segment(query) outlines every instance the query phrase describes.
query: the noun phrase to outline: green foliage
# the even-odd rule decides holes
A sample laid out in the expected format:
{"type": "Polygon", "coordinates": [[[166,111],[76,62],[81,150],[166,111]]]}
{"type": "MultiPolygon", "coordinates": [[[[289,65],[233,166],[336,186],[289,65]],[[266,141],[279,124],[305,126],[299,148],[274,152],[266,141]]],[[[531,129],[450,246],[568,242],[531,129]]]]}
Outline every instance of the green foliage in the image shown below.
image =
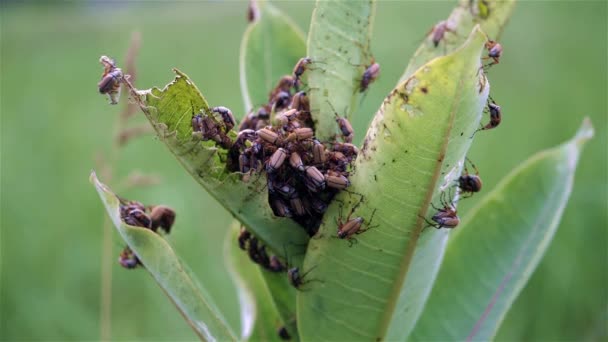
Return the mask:
{"type": "Polygon", "coordinates": [[[209,106],[193,82],[182,72],[175,70],[177,75],[174,81],[161,90],[156,88],[146,91],[132,90],[141,108],[161,139],[191,176],[249,229],[273,250],[279,253],[286,249],[292,254],[300,254],[308,239],[306,233],[292,220],[276,217],[267,203],[267,193],[265,189],[265,181],[262,177],[254,176],[247,182],[243,181],[241,174],[228,172],[224,163],[227,151],[216,147],[213,141],[201,141],[200,136],[193,136],[191,120],[192,116],[200,110],[204,113],[210,114],[209,106]]]}
{"type": "MultiPolygon", "coordinates": [[[[499,38],[505,25],[510,17],[515,6],[515,0],[501,1],[496,1],[491,3],[492,9],[486,16],[473,15],[477,12],[476,7],[470,7],[471,0],[460,0],[459,4],[446,19],[448,30],[445,34],[444,38],[439,43],[437,47],[434,46],[432,40],[427,37],[413,55],[400,81],[407,79],[421,66],[433,58],[449,53],[460,47],[474,26],[478,24],[488,37],[495,40],[499,38]]],[[[482,3],[478,0],[477,3],[482,3]]]]}
{"type": "Polygon", "coordinates": [[[241,43],[240,62],[239,61],[241,90],[246,112],[268,101],[268,92],[274,87],[281,76],[289,74],[298,60],[305,55],[306,47],[303,34],[287,16],[267,1],[259,1],[259,17],[254,19],[245,32],[241,43]]]}
{"type": "MultiPolygon", "coordinates": [[[[324,339],[363,339],[406,338],[419,327],[415,325],[424,307],[439,264],[433,256],[441,255],[445,246],[446,232],[424,231],[436,209],[431,209],[431,204],[450,192],[462,171],[464,160],[486,104],[490,88],[481,63],[488,38],[477,24],[462,46],[450,54],[433,59],[421,66],[393,90],[383,102],[369,129],[352,174],[350,191],[340,193],[326,214],[318,234],[309,244],[301,273],[314,278],[303,283],[321,283],[297,293],[297,307],[290,305],[294,296],[286,281],[273,276],[266,276],[270,294],[284,322],[292,322],[296,310],[298,326],[290,325],[292,335],[296,332],[305,340],[324,339]],[[354,217],[362,218],[364,236],[346,242],[335,239],[336,229],[354,217]],[[424,282],[405,283],[406,276],[413,278],[421,268],[424,282]],[[402,319],[409,323],[403,326],[399,323],[402,319]],[[356,252],[350,247],[357,242],[356,252]]],[[[249,177],[246,181],[239,173],[230,173],[224,165],[228,153],[211,142],[201,142],[200,137],[193,133],[188,119],[197,111],[215,120],[204,98],[186,75],[176,70],[177,78],[162,90],[131,91],[161,139],[195,179],[275,252],[305,241],[305,237],[294,239],[289,235],[303,232],[295,227],[279,230],[287,235],[279,236],[277,227],[295,223],[275,218],[266,202],[267,196],[261,177],[249,177]],[[266,222],[273,220],[276,228],[270,230],[266,222]]],[[[317,137],[335,139],[334,103],[345,104],[353,111],[362,72],[343,56],[357,55],[360,59],[370,56],[369,45],[374,9],[374,2],[339,3],[319,1],[312,18],[309,51],[315,66],[310,72],[311,101],[317,137]],[[338,46],[339,56],[336,51],[327,49],[321,39],[342,41],[348,31],[346,47],[338,46]]],[[[274,68],[267,67],[253,73],[247,67],[257,67],[267,56],[259,52],[269,46],[268,27],[278,21],[276,13],[254,23],[242,42],[241,73],[245,91],[252,91],[248,79],[264,81],[274,68]]],[[[496,32],[502,27],[512,7],[512,2],[499,11],[483,13],[488,26],[496,32]]],[[[460,12],[464,18],[453,19],[455,24],[472,25],[475,19],[460,12]]],[[[415,58],[437,54],[423,45],[415,58]]],[[[258,323],[256,331],[264,336],[269,330],[266,324],[258,323]]],[[[251,106],[249,98],[262,96],[245,93],[246,106],[251,106]]],[[[240,298],[247,298],[249,292],[241,285],[240,298]]],[[[562,207],[568,199],[567,194],[557,201],[562,207]]],[[[485,324],[493,325],[495,333],[498,322],[487,320],[485,324]]],[[[282,257],[296,254],[293,248],[282,257]]],[[[414,58],[409,67],[417,66],[414,58]]],[[[284,31],[289,35],[296,29],[284,31]]]]}
{"type": "Polygon", "coordinates": [[[241,321],[243,325],[242,330],[241,339],[248,339],[254,341],[272,341],[279,340],[278,336],[276,332],[279,325],[284,324],[280,317],[273,299],[274,294],[269,289],[265,280],[262,275],[262,270],[256,265],[249,260],[247,254],[240,250],[234,242],[238,237],[240,226],[236,221],[226,235],[226,239],[224,247],[225,251],[225,263],[232,276],[233,281],[237,284],[238,293],[241,310],[241,321]]]}
{"type": "MultiPolygon", "coordinates": [[[[108,52],[124,66],[123,54],[134,28],[143,34],[136,86],[163,85],[171,76],[166,72],[174,66],[187,71],[211,103],[239,109],[238,41],[247,24],[244,18],[246,2],[127,3],[123,5],[73,2],[55,6],[16,2],[1,5],[2,56],[1,119],[1,243],[0,340],[100,340],[100,303],[108,300],[99,294],[102,284],[101,259],[111,264],[111,340],[193,340],[197,338],[146,271],[126,271],[114,260],[125,242],[115,233],[111,260],[101,255],[103,208],[85,176],[96,166],[96,155],[111,148],[112,124],[121,108],[106,106],[106,99],[96,94],[95,83],[100,79],[96,56],[108,52]],[[36,45],[36,54],[22,53],[36,45]],[[58,75],[68,71],[69,79],[58,75]]],[[[499,129],[477,133],[469,155],[479,167],[485,185],[482,193],[458,204],[462,219],[506,173],[535,152],[561,142],[579,124],[583,114],[590,115],[598,132],[581,157],[573,192],[555,237],[538,267],[508,313],[496,337],[498,341],[531,340],[606,340],[606,274],[602,254],[606,249],[606,119],[606,2],[560,3],[519,2],[501,41],[506,51],[500,65],[491,69],[492,95],[503,107],[505,117],[499,129]]],[[[176,229],[166,238],[203,283],[238,332],[238,297],[221,261],[223,240],[232,216],[186,173],[157,138],[145,137],[120,150],[113,179],[102,178],[123,196],[172,206],[178,213],[176,229]],[[123,188],[119,182],[134,169],[149,170],[161,176],[161,184],[143,188],[123,188]]],[[[447,2],[383,2],[378,2],[372,46],[374,55],[382,67],[381,77],[372,85],[352,122],[360,139],[382,100],[396,84],[409,58],[432,25],[449,13],[454,4],[447,2]]],[[[301,27],[308,27],[314,2],[276,2],[277,7],[290,14],[301,27]]],[[[429,283],[425,275],[416,271],[417,277],[407,277],[404,286],[411,281],[429,283]]],[[[497,37],[481,22],[482,28],[491,38],[497,37]]],[[[133,119],[148,125],[143,114],[133,119]]],[[[416,252],[409,269],[416,268],[416,252]]],[[[437,266],[443,261],[434,257],[437,266]]],[[[245,113],[235,110],[237,117],[245,113]]]]}
{"type": "Polygon", "coordinates": [[[357,1],[339,0],[341,1],[317,1],[311,21],[308,38],[308,55],[312,60],[312,65],[308,74],[308,83],[310,90],[311,109],[315,123],[315,136],[324,142],[335,137],[337,128],[334,114],[350,118],[355,110],[359,92],[360,83],[363,72],[371,63],[370,40],[372,32],[376,1],[372,0],[357,1]]]}
{"type": "Polygon", "coordinates": [[[523,163],[502,180],[491,192],[486,195],[462,222],[462,227],[452,234],[441,269],[423,313],[411,335],[412,340],[490,340],[494,339],[503,318],[537,266],[553,238],[573,187],[574,175],[583,146],[593,135],[593,128],[587,118],[574,138],[558,147],[540,152],[523,163]],[[449,324],[437,324],[437,322],[449,322],[449,324]]]}

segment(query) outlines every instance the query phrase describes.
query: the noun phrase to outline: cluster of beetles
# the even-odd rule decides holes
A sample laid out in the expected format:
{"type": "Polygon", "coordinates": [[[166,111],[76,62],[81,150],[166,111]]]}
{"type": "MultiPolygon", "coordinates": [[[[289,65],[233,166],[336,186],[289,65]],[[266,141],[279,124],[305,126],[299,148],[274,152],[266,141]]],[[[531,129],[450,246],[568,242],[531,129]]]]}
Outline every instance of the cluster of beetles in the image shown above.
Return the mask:
{"type": "MultiPolygon", "coordinates": [[[[252,174],[265,175],[269,206],[276,216],[291,218],[300,224],[310,236],[315,235],[328,205],[339,191],[347,191],[352,165],[359,152],[353,143],[354,131],[347,119],[334,112],[337,130],[341,133],[330,141],[320,141],[315,138],[314,123],[311,114],[310,102],[302,82],[302,75],[317,62],[308,57],[299,59],[291,74],[281,77],[269,93],[267,102],[248,113],[238,126],[232,111],[224,106],[213,107],[208,111],[193,109],[191,123],[193,136],[203,141],[213,141],[227,152],[226,166],[230,172],[240,172],[244,181],[248,181],[252,174]],[[228,133],[237,127],[236,139],[233,134],[228,133]]],[[[139,202],[121,200],[120,214],[125,223],[146,228],[156,232],[161,228],[165,233],[169,233],[176,214],[166,206],[145,207],[139,202]]],[[[274,255],[269,255],[264,245],[248,231],[242,228],[238,238],[239,247],[247,252],[251,260],[270,272],[287,272],[292,285],[297,288],[305,282],[298,269],[284,264],[274,255]]],[[[117,103],[121,84],[126,78],[111,58],[102,55],[100,62],[105,68],[98,86],[100,93],[107,94],[112,104],[117,103]]],[[[441,193],[439,207],[431,203],[436,212],[430,219],[423,217],[428,227],[443,228],[455,228],[460,222],[452,196],[441,193]]],[[[356,241],[353,235],[362,233],[371,228],[371,221],[360,217],[351,218],[352,210],[346,219],[340,217],[337,221],[337,238],[349,240],[350,246],[356,241]]],[[[466,157],[463,174],[456,181],[462,199],[482,190],[482,182],[476,166],[466,157]],[[475,171],[470,173],[468,166],[475,171]]],[[[427,36],[431,44],[436,48],[444,41],[445,35],[456,30],[446,21],[441,21],[433,27],[427,36]]],[[[501,123],[501,107],[489,96],[485,112],[489,113],[489,121],[475,132],[495,128],[501,123]]],[[[488,54],[482,58],[488,62],[480,67],[484,70],[499,63],[503,47],[495,41],[489,39],[485,45],[488,54]]],[[[379,75],[380,65],[372,60],[360,77],[359,91],[364,92],[379,75]]],[[[120,254],[119,263],[128,269],[142,264],[127,246],[120,254]]]]}

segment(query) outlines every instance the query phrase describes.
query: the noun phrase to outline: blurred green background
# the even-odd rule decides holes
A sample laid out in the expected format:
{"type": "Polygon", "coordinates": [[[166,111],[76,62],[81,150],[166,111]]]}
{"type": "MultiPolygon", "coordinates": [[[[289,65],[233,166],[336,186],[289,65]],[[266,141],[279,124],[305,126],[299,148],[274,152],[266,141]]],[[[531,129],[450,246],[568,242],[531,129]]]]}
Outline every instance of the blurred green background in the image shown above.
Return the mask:
{"type": "MultiPolygon", "coordinates": [[[[123,106],[110,106],[95,88],[102,71],[97,59],[103,54],[115,56],[121,65],[133,31],[141,32],[143,39],[138,61],[138,87],[162,86],[173,78],[171,67],[178,67],[193,79],[212,105],[226,105],[242,115],[243,107],[239,89],[238,58],[240,39],[245,27],[246,2],[79,2],[40,5],[1,2],[1,251],[0,340],[95,340],[101,337],[102,250],[104,210],[88,178],[99,154],[110,155],[116,118],[123,106]]],[[[520,2],[501,40],[505,50],[501,63],[490,71],[493,98],[503,107],[503,122],[498,129],[477,134],[470,156],[479,167],[488,190],[514,167],[539,150],[559,144],[573,135],[585,115],[592,118],[597,134],[584,151],[571,198],[560,227],[543,261],[507,316],[498,340],[605,340],[608,313],[607,212],[607,2],[520,2]]],[[[162,177],[162,184],[120,192],[123,196],[149,203],[163,203],[177,209],[177,223],[169,239],[212,294],[222,297],[221,303],[232,325],[239,326],[236,294],[223,264],[223,238],[232,217],[216,203],[186,174],[159,141],[150,135],[132,142],[119,152],[110,186],[117,187],[120,179],[136,168],[162,177]]],[[[383,74],[372,87],[354,123],[359,140],[384,95],[394,87],[413,52],[431,26],[448,15],[455,2],[411,2],[379,1],[372,48],[383,74]]],[[[146,271],[126,271],[115,262],[123,244],[112,231],[111,274],[111,338],[117,340],[192,340],[196,337],[146,271]]],[[[280,2],[276,3],[306,32],[313,2],[280,2]]],[[[462,215],[482,196],[462,202],[462,215]]],[[[141,114],[133,122],[144,122],[141,114]]]]}

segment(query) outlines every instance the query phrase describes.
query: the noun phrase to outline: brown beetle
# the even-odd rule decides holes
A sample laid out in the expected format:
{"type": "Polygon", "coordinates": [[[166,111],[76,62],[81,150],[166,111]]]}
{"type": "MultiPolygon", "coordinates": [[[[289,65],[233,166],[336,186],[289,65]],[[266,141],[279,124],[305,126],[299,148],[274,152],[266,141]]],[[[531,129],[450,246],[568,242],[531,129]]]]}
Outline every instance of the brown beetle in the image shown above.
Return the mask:
{"type": "Polygon", "coordinates": [[[463,175],[460,176],[458,180],[458,185],[461,190],[465,194],[464,198],[469,197],[476,193],[480,191],[482,187],[482,181],[479,176],[479,172],[476,166],[467,157],[466,159],[475,171],[475,175],[470,174],[465,163],[465,169],[463,175]]]}
{"type": "Polygon", "coordinates": [[[291,96],[289,92],[283,91],[279,91],[271,101],[273,110],[276,112],[281,110],[285,108],[290,104],[291,100],[291,96]]]}
{"type": "Polygon", "coordinates": [[[312,62],[311,58],[307,57],[303,57],[298,61],[293,70],[294,80],[294,86],[296,90],[296,92],[299,87],[300,79],[303,74],[306,70],[308,65],[312,62]]]}
{"type": "Polygon", "coordinates": [[[297,267],[293,267],[288,269],[288,277],[290,284],[294,287],[299,290],[302,290],[301,286],[307,283],[315,281],[321,281],[316,279],[306,280],[305,282],[304,278],[317,266],[314,266],[307,271],[301,274],[299,268],[297,267]]]}
{"type": "Polygon", "coordinates": [[[168,234],[169,234],[176,218],[176,214],[174,210],[166,206],[162,205],[157,205],[152,207],[150,212],[151,226],[152,230],[155,231],[160,227],[168,234]]]}
{"type": "Polygon", "coordinates": [[[290,200],[290,204],[293,211],[297,216],[302,216],[306,214],[306,211],[303,203],[300,197],[296,193],[290,200]]]}
{"type": "Polygon", "coordinates": [[[310,139],[314,136],[314,132],[311,128],[307,127],[303,127],[301,128],[297,128],[284,139],[288,142],[296,140],[299,141],[310,139]]]}
{"type": "Polygon", "coordinates": [[[257,5],[256,0],[250,0],[249,3],[247,13],[247,19],[249,23],[252,23],[256,21],[260,16],[259,9],[257,5]]]}
{"type": "Polygon", "coordinates": [[[236,121],[231,111],[227,107],[219,106],[217,107],[213,107],[211,110],[212,112],[220,114],[224,123],[226,127],[226,131],[230,130],[236,125],[236,121]]]}
{"type": "Polygon", "coordinates": [[[448,21],[444,20],[439,22],[429,31],[429,33],[434,47],[437,47],[444,38],[446,33],[449,32],[454,32],[453,28],[451,27],[450,26],[448,21]]]}
{"type": "Polygon", "coordinates": [[[362,76],[360,83],[360,92],[364,92],[368,88],[370,84],[376,80],[379,75],[380,71],[380,65],[374,61],[373,57],[371,63],[368,67],[367,67],[362,76]]]}
{"type": "Polygon", "coordinates": [[[344,176],[337,172],[334,172],[330,170],[325,175],[325,180],[328,187],[340,190],[344,189],[350,186],[350,181],[344,176]]]}
{"type": "Polygon", "coordinates": [[[151,229],[151,222],[150,218],[146,215],[144,211],[140,209],[133,208],[128,210],[126,216],[123,217],[123,221],[128,225],[142,227],[146,228],[151,229]]]}
{"type": "Polygon", "coordinates": [[[314,166],[309,166],[305,168],[306,182],[307,188],[315,193],[324,189],[326,184],[324,175],[314,166]]]}
{"type": "Polygon", "coordinates": [[[239,234],[238,239],[239,248],[243,250],[247,250],[247,243],[250,239],[252,234],[243,227],[242,226],[239,234]]]}
{"type": "Polygon", "coordinates": [[[326,159],[325,149],[324,145],[317,140],[313,140],[313,160],[315,165],[322,165],[325,163],[326,159]]]}
{"type": "Polygon", "coordinates": [[[374,227],[371,224],[376,211],[374,208],[369,223],[365,229],[361,229],[365,221],[362,217],[358,217],[351,219],[352,215],[356,209],[362,202],[363,198],[361,199],[350,211],[345,221],[342,220],[342,207],[340,207],[340,212],[338,218],[336,218],[336,223],[338,227],[337,236],[340,239],[345,239],[349,241],[349,247],[352,247],[353,243],[357,243],[357,239],[352,236],[356,234],[361,234],[374,227]]]}
{"type": "Polygon", "coordinates": [[[485,111],[490,113],[490,121],[484,126],[483,126],[474,132],[473,135],[479,131],[492,129],[498,126],[501,122],[502,115],[501,108],[491,97],[488,97],[487,107],[485,111]]]}
{"type": "Polygon", "coordinates": [[[285,269],[285,267],[275,255],[273,255],[270,257],[270,261],[268,265],[267,269],[272,272],[283,272],[285,269]]]}
{"type": "Polygon", "coordinates": [[[291,211],[287,205],[281,200],[277,198],[272,202],[273,204],[272,208],[276,216],[283,217],[292,217],[293,215],[291,211]]]}
{"type": "Polygon", "coordinates": [[[287,152],[286,150],[282,148],[278,148],[272,155],[268,160],[266,166],[266,171],[269,173],[273,173],[277,171],[283,164],[287,156],[287,152]]]}
{"type": "Polygon", "coordinates": [[[291,89],[294,85],[295,80],[293,76],[289,75],[284,75],[279,81],[275,87],[269,94],[269,102],[273,102],[276,96],[281,92],[285,92],[288,94],[290,94],[291,89]]]}
{"type": "Polygon", "coordinates": [[[436,207],[432,202],[431,205],[437,211],[431,218],[432,222],[423,217],[428,225],[427,227],[433,227],[437,229],[443,228],[447,228],[451,229],[456,227],[459,224],[460,220],[457,214],[457,211],[452,201],[449,202],[445,199],[446,193],[442,192],[440,197],[440,201],[442,208],[436,207]]]}
{"type": "Polygon", "coordinates": [[[300,156],[297,152],[292,152],[290,158],[290,163],[291,167],[299,171],[303,172],[304,170],[304,165],[302,160],[300,156]]]}
{"type": "Polygon", "coordinates": [[[297,93],[292,97],[292,101],[290,105],[290,108],[295,109],[298,111],[310,112],[310,103],[306,93],[307,92],[301,91],[297,93]]]}
{"type": "Polygon", "coordinates": [[[263,140],[271,144],[276,145],[278,144],[280,137],[277,133],[267,128],[263,128],[256,131],[257,135],[263,140]]]}
{"type": "Polygon", "coordinates": [[[133,252],[127,245],[120,254],[119,257],[119,262],[121,266],[128,269],[132,269],[137,267],[137,266],[141,265],[141,262],[133,252]]]}
{"type": "Polygon", "coordinates": [[[499,64],[503,49],[501,45],[502,44],[500,44],[493,40],[488,40],[485,44],[485,46],[488,51],[488,56],[483,58],[484,59],[492,59],[492,62],[491,62],[483,67],[487,68],[493,65],[498,64],[499,64]]]}
{"type": "Polygon", "coordinates": [[[285,326],[281,326],[277,331],[277,333],[280,339],[285,341],[290,340],[291,340],[291,337],[286,327],[285,326]]]}

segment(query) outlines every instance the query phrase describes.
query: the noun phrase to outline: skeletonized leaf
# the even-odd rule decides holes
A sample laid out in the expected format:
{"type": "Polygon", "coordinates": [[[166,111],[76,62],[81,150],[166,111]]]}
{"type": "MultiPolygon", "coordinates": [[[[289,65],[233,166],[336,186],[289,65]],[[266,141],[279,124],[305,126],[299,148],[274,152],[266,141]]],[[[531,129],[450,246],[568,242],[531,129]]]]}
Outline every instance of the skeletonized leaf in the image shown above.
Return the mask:
{"type": "Polygon", "coordinates": [[[323,141],[329,140],[337,133],[334,110],[340,115],[349,118],[356,108],[361,78],[364,71],[371,63],[372,57],[369,47],[375,13],[375,0],[354,1],[350,0],[330,1],[318,0],[312,16],[308,39],[308,56],[314,61],[307,72],[312,114],[315,123],[316,137],[323,141]]]}
{"type": "Polygon", "coordinates": [[[169,149],[193,178],[245,226],[277,254],[283,255],[286,249],[290,255],[304,254],[308,236],[298,224],[289,219],[276,217],[269,206],[265,177],[259,174],[252,174],[248,182],[244,182],[240,173],[231,173],[226,170],[225,162],[227,151],[217,147],[210,141],[202,141],[197,137],[192,136],[191,117],[201,109],[209,114],[209,105],[191,80],[183,73],[175,69],[176,79],[162,89],[154,88],[144,91],[132,90],[132,95],[138,102],[142,110],[156,131],[159,138],[169,149]]]}
{"type": "Polygon", "coordinates": [[[576,167],[583,146],[593,135],[592,125],[587,118],[573,139],[555,148],[543,151],[530,158],[506,177],[473,208],[450,239],[440,271],[424,311],[411,335],[412,340],[491,340],[495,335],[506,313],[534,271],[555,234],[572,189],[576,167]]]}
{"type": "Polygon", "coordinates": [[[258,1],[259,17],[250,24],[243,35],[240,51],[240,76],[241,92],[244,100],[246,112],[257,106],[268,102],[268,93],[276,84],[281,76],[291,73],[294,66],[300,58],[305,56],[306,51],[304,35],[287,15],[275,7],[268,1],[258,1]]]}
{"type": "Polygon", "coordinates": [[[148,229],[127,225],[120,218],[119,200],[113,192],[105,185],[101,183],[93,172],[90,178],[101,198],[111,219],[120,235],[134,252],[143,264],[145,268],[151,275],[171,300],[195,332],[201,339],[209,341],[219,340],[224,341],[236,341],[237,337],[231,329],[209,294],[191,274],[188,268],[184,265],[168,243],[160,236],[148,229]]]}

